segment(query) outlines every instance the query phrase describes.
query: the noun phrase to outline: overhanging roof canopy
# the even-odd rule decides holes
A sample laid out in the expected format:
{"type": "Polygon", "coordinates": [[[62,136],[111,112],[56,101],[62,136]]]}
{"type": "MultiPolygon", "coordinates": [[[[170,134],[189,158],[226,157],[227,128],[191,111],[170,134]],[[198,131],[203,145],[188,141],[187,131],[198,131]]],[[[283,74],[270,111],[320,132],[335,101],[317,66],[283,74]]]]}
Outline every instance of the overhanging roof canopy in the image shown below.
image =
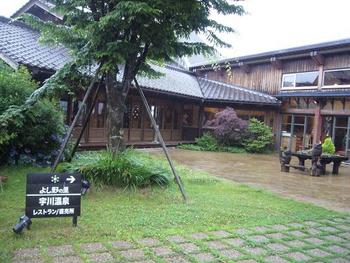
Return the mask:
{"type": "MultiPolygon", "coordinates": [[[[153,79],[144,77],[138,77],[139,83],[142,87],[155,92],[160,92],[175,95],[179,95],[202,100],[230,103],[241,103],[280,106],[280,102],[275,97],[250,89],[227,84],[196,77],[194,73],[180,68],[167,66],[161,67],[153,64],[154,69],[159,72],[163,73],[162,77],[153,79]]],[[[39,32],[32,30],[22,23],[18,22],[14,23],[9,19],[0,16],[0,58],[16,69],[19,64],[54,72],[60,68],[71,59],[68,50],[62,46],[50,46],[44,45],[38,42],[40,36],[39,32]]]]}
{"type": "Polygon", "coordinates": [[[307,91],[287,92],[282,92],[276,95],[277,98],[282,98],[301,97],[310,97],[314,98],[333,97],[350,97],[350,89],[345,89],[341,90],[327,90],[307,91]]]}

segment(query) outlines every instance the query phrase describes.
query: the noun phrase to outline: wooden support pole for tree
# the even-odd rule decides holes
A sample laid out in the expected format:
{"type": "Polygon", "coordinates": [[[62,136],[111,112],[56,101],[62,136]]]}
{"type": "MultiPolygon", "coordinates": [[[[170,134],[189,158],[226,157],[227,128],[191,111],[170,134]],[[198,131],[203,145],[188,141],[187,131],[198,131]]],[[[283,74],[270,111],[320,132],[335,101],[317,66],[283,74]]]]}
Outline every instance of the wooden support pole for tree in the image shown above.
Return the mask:
{"type": "Polygon", "coordinates": [[[92,103],[88,112],[86,116],[82,127],[79,135],[76,142],[75,143],[71,153],[67,161],[70,162],[74,156],[79,145],[82,137],[87,126],[89,122],[91,114],[92,114],[96,101],[98,97],[99,92],[101,85],[101,81],[100,83],[97,87],[93,98],[92,103]]]}
{"type": "Polygon", "coordinates": [[[159,141],[161,145],[168,162],[170,166],[176,182],[181,192],[183,198],[185,202],[187,201],[187,197],[180,177],[178,176],[171,158],[166,146],[165,143],[154,118],[151,112],[149,105],[145,96],[143,92],[136,79],[135,77],[134,79],[135,85],[140,95],[147,112],[152,124],[152,126],[159,141]]]}
{"type": "Polygon", "coordinates": [[[56,158],[54,163],[51,168],[51,173],[54,173],[63,155],[64,151],[73,132],[73,130],[78,121],[81,114],[86,107],[87,103],[87,101],[91,95],[94,86],[97,81],[101,67],[99,67],[96,72],[95,75],[88,88],[83,99],[82,103],[81,103],[77,113],[76,114],[72,123],[69,128],[63,143],[61,146],[58,156],[56,158]]]}

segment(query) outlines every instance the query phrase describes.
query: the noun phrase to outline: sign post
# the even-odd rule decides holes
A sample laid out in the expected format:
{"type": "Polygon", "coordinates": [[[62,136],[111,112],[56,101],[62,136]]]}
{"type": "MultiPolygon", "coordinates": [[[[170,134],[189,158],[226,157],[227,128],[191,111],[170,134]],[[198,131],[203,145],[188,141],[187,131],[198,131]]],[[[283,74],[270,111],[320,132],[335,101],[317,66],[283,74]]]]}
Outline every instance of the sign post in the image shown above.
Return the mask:
{"type": "Polygon", "coordinates": [[[80,215],[81,205],[81,189],[82,185],[81,178],[81,174],[54,173],[46,174],[33,173],[27,175],[26,204],[25,214],[30,218],[59,217],[73,217],[73,226],[77,226],[77,220],[80,215]]]}

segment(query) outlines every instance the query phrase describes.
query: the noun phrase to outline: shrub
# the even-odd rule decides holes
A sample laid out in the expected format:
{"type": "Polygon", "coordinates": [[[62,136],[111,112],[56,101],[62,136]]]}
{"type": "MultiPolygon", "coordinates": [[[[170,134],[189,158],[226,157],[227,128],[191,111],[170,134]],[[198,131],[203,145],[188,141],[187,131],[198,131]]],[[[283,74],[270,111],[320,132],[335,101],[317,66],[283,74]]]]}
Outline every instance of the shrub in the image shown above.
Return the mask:
{"type": "Polygon", "coordinates": [[[196,144],[202,149],[208,151],[215,151],[217,150],[219,146],[217,141],[214,137],[214,136],[207,132],[206,132],[200,137],[195,139],[196,144]]]}
{"type": "Polygon", "coordinates": [[[176,148],[182,149],[196,151],[204,151],[206,150],[201,147],[195,144],[182,144],[180,145],[176,148]]]}
{"type": "Polygon", "coordinates": [[[239,118],[236,113],[232,108],[227,107],[226,109],[216,114],[214,119],[208,122],[207,125],[213,129],[213,133],[218,142],[223,145],[230,146],[238,146],[242,145],[242,142],[246,135],[247,122],[239,118]]]}
{"type": "Polygon", "coordinates": [[[251,118],[248,127],[248,136],[244,141],[244,145],[245,149],[249,152],[256,153],[261,153],[267,150],[268,146],[270,146],[273,142],[273,135],[271,127],[268,126],[263,123],[255,118],[251,118]]]}
{"type": "Polygon", "coordinates": [[[331,155],[335,153],[335,147],[333,143],[331,138],[329,137],[327,137],[324,141],[324,143],[322,145],[322,153],[325,154],[329,154],[331,155]]]}
{"type": "Polygon", "coordinates": [[[108,152],[94,152],[79,154],[75,157],[71,163],[63,163],[59,165],[58,170],[64,172],[79,172],[85,176],[89,180],[98,186],[104,185],[128,188],[144,187],[153,185],[164,186],[170,183],[172,175],[168,167],[162,162],[160,162],[144,153],[141,153],[131,149],[128,149],[114,157],[108,152]]]}
{"type": "MultiPolygon", "coordinates": [[[[55,101],[47,99],[43,99],[38,102],[29,110],[22,114],[20,118],[11,121],[1,133],[0,146],[0,161],[7,162],[11,164],[27,164],[36,163],[42,165],[48,165],[56,155],[64,132],[63,119],[63,115],[55,101]]],[[[37,88],[37,84],[31,80],[31,74],[24,68],[14,71],[1,63],[0,68],[0,115],[6,114],[7,110],[11,110],[16,111],[16,106],[22,105],[30,94],[37,88]]]]}
{"type": "Polygon", "coordinates": [[[208,132],[206,132],[202,137],[198,138],[196,138],[196,144],[185,144],[178,146],[178,148],[187,150],[200,151],[214,151],[221,152],[240,153],[246,153],[246,151],[244,148],[235,146],[228,146],[220,145],[217,141],[213,135],[208,132]]]}

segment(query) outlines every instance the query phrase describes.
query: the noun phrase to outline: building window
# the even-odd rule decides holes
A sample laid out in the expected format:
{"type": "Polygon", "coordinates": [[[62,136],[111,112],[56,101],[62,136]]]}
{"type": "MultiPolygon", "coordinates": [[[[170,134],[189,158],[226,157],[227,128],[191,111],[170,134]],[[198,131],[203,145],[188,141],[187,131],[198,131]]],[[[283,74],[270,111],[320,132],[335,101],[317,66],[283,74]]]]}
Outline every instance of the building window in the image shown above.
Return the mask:
{"type": "Polygon", "coordinates": [[[284,74],[282,80],[282,88],[304,88],[317,87],[318,85],[318,79],[319,73],[317,72],[304,72],[302,73],[284,74]]]}
{"type": "Polygon", "coordinates": [[[281,149],[288,149],[294,152],[298,151],[312,148],[312,143],[313,139],[312,137],[312,133],[314,122],[314,116],[298,115],[282,115],[282,123],[281,132],[282,130],[281,139],[281,149]]]}
{"type": "Polygon", "coordinates": [[[326,86],[350,86],[350,69],[343,69],[339,70],[328,70],[324,72],[324,78],[323,85],[326,86]]]}

